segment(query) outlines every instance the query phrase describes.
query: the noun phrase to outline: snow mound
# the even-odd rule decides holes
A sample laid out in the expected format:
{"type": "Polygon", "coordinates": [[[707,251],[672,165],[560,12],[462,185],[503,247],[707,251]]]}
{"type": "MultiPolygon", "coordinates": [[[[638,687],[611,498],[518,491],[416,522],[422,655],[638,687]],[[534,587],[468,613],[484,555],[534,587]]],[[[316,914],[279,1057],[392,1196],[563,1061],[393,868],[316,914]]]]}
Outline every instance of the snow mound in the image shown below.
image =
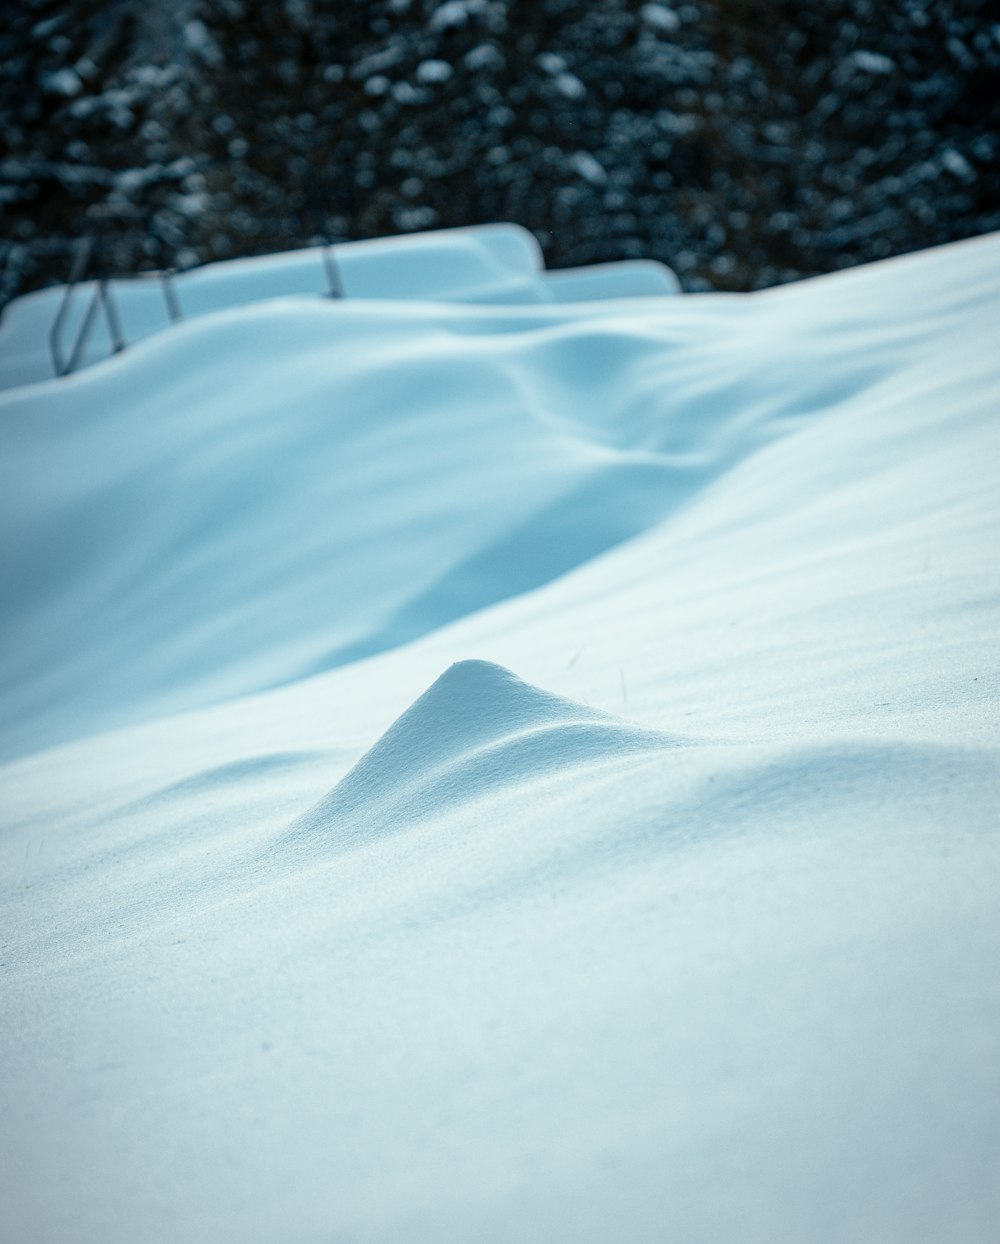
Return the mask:
{"type": "Polygon", "coordinates": [[[283,838],[291,848],[327,852],[356,847],[419,819],[439,815],[461,803],[471,803],[498,787],[510,788],[531,781],[544,780],[579,765],[592,765],[645,751],[678,745],[681,741],[659,731],[647,730],[524,683],[507,669],[487,661],[467,660],[453,664],[404,712],[346,776],[324,798],[295,821],[283,838]]]}

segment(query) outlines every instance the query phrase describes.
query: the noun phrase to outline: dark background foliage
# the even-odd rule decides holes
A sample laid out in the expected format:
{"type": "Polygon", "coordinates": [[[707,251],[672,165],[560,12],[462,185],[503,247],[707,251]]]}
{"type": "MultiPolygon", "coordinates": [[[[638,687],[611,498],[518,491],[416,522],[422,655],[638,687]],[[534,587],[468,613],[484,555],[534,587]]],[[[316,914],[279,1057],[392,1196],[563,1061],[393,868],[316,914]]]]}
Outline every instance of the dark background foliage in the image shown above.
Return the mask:
{"type": "Polygon", "coordinates": [[[552,267],[639,256],[663,259],[689,288],[752,289],[1000,228],[1000,25],[979,0],[695,0],[667,5],[628,0],[122,0],[21,0],[8,5],[0,39],[0,299],[67,277],[75,240],[96,233],[105,269],[118,273],[291,248],[326,236],[336,240],[494,220],[516,220],[536,232],[552,267]]]}

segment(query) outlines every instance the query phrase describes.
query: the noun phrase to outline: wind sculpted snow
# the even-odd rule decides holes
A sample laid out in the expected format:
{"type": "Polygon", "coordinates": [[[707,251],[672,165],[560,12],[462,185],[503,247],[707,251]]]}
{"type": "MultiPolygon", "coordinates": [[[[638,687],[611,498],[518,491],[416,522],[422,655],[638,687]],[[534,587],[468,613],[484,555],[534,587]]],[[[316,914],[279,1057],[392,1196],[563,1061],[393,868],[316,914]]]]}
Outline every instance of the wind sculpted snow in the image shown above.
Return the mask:
{"type": "MultiPolygon", "coordinates": [[[[4,607],[0,651],[0,749],[8,757],[93,732],[261,690],[386,650],[499,601],[537,588],[720,490],[736,469],[782,438],[800,455],[850,422],[880,420],[887,404],[907,426],[910,388],[941,380],[959,337],[987,357],[988,320],[981,308],[995,278],[995,246],[954,248],[964,284],[940,304],[941,258],[886,265],[884,284],[906,295],[888,314],[873,312],[864,273],[763,296],[495,309],[428,304],[290,301],[251,305],[185,324],[70,380],[14,390],[0,401],[4,607]]],[[[798,479],[794,463],[772,487],[798,479]]]]}
{"type": "Polygon", "coordinates": [[[676,745],[678,741],[655,731],[640,729],[595,710],[583,707],[524,684],[508,671],[486,661],[466,661],[453,665],[393,725],[325,798],[298,819],[285,836],[289,848],[323,856],[362,844],[381,834],[397,832],[413,821],[440,815],[456,805],[473,803],[499,787],[506,791],[571,770],[676,745]]]}
{"type": "MultiPolygon", "coordinates": [[[[581,1241],[993,1243],[1000,1150],[998,691],[997,323],[1000,239],[984,239],[758,295],[520,303],[405,299],[253,301],[252,264],[216,309],[63,381],[15,387],[0,400],[3,608],[0,668],[0,966],[0,1238],[99,1244],[157,1241],[581,1241]]],[[[491,263],[535,262],[515,245],[491,263]]]]}

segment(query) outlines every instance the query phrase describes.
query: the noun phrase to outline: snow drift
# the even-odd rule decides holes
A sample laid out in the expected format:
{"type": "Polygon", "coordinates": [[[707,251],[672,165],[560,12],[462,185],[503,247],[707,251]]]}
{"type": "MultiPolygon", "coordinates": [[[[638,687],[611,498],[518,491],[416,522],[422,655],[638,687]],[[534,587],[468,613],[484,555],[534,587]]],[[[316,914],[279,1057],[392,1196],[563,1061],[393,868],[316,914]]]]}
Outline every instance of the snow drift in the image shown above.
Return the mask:
{"type": "Polygon", "coordinates": [[[465,660],[450,667],[393,725],[324,799],[294,822],[287,840],[320,853],[363,845],[382,833],[401,831],[412,821],[441,815],[456,805],[474,803],[499,786],[509,793],[530,780],[672,744],[667,736],[634,728],[611,717],[527,686],[504,669],[487,662],[465,660]]]}
{"type": "MultiPolygon", "coordinates": [[[[14,1240],[768,1240],[991,1241],[999,1208],[993,1175],[1000,1159],[997,666],[997,317],[1000,240],[990,237],[759,295],[671,298],[628,285],[627,296],[577,302],[530,297],[532,248],[512,229],[366,245],[402,288],[338,302],[273,287],[268,264],[202,274],[206,311],[64,381],[16,385],[0,398],[3,609],[0,696],[4,999],[0,1016],[0,1228],[14,1240]],[[463,297],[427,259],[436,246],[493,272],[495,298],[463,297]],[[442,287],[406,286],[409,260],[442,287]]],[[[0,333],[0,359],[12,377],[30,308],[14,306],[0,333]]]]}

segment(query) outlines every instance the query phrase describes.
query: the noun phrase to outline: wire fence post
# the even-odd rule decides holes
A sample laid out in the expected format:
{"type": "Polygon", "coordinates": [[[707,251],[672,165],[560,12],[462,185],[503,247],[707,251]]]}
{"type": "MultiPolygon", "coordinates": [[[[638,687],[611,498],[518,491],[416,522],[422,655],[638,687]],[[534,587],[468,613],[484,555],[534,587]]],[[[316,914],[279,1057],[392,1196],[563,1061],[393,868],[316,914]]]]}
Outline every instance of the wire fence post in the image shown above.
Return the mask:
{"type": "Polygon", "coordinates": [[[327,282],[327,296],[336,299],[344,297],[344,291],[339,269],[334,255],[332,246],[328,241],[324,241],[321,247],[321,255],[327,282]]]}
{"type": "Polygon", "coordinates": [[[159,275],[162,290],[169,318],[172,324],[180,322],[183,316],[174,280],[176,269],[168,268],[161,271],[159,275]]]}
{"type": "Polygon", "coordinates": [[[112,293],[110,281],[103,277],[98,280],[97,293],[103,305],[113,352],[119,353],[125,350],[126,344],[118,311],[112,293]]]}
{"type": "Polygon", "coordinates": [[[67,284],[49,334],[49,343],[54,372],[57,378],[66,375],[71,369],[64,358],[62,351],[62,334],[76,287],[82,278],[89,263],[94,245],[94,235],[88,235],[81,240],[77,247],[67,284]]]}
{"type": "Polygon", "coordinates": [[[61,375],[67,376],[78,368],[83,358],[85,351],[101,302],[99,284],[89,303],[79,332],[69,359],[61,375]]]}

